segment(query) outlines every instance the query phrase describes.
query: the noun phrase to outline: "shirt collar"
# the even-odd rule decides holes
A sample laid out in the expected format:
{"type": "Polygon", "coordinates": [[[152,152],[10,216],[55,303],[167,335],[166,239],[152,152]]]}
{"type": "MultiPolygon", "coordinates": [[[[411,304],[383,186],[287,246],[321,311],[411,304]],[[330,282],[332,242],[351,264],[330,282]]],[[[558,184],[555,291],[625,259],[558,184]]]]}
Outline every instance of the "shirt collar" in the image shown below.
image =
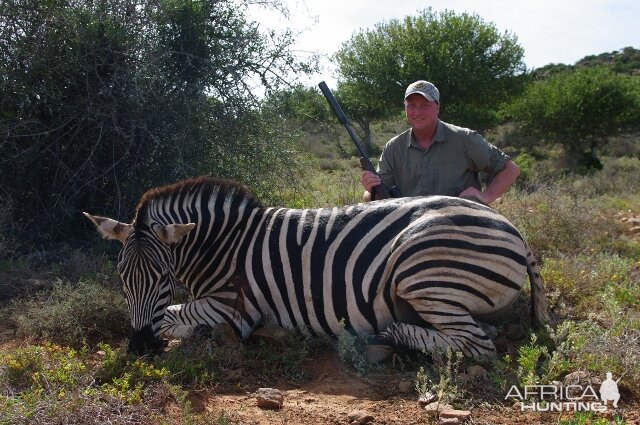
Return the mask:
{"type": "MultiPolygon", "coordinates": [[[[440,143],[445,141],[445,129],[442,121],[438,120],[436,131],[434,138],[434,142],[440,143]]],[[[409,135],[407,147],[408,148],[411,146],[418,147],[415,141],[412,127],[409,130],[409,135]]]]}

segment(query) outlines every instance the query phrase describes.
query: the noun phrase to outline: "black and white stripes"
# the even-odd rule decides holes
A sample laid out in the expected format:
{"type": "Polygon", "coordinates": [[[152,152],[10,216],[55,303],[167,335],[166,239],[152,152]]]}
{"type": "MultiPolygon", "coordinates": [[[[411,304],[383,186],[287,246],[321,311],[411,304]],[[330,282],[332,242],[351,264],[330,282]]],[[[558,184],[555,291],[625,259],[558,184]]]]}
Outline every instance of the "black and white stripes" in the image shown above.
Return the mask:
{"type": "Polygon", "coordinates": [[[377,341],[425,350],[450,346],[470,356],[492,353],[493,345],[475,321],[473,315],[489,316],[512,303],[529,271],[539,320],[544,320],[544,294],[538,270],[529,248],[515,228],[494,210],[468,200],[446,197],[403,198],[335,208],[311,209],[264,208],[237,184],[200,177],[148,192],[141,200],[135,222],[132,227],[125,240],[108,232],[116,225],[98,217],[91,217],[104,235],[124,241],[119,267],[127,295],[134,330],[151,325],[155,335],[186,336],[202,325],[229,324],[240,338],[246,338],[258,325],[267,324],[300,329],[308,333],[338,335],[346,329],[378,335],[377,341]],[[189,303],[167,307],[177,280],[187,285],[195,299],[189,303]],[[419,323],[409,323],[401,305],[409,305],[419,323]]]}

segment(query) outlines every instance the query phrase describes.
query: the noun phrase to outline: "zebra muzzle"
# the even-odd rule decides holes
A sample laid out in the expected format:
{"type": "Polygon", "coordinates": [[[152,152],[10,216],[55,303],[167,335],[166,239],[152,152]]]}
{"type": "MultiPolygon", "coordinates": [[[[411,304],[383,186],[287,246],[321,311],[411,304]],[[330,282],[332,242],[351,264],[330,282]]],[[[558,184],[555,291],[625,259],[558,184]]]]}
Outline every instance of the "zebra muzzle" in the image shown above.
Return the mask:
{"type": "Polygon", "coordinates": [[[147,353],[159,354],[163,350],[167,343],[161,338],[156,337],[150,325],[148,325],[137,331],[136,329],[130,328],[130,336],[129,340],[128,351],[136,355],[143,355],[147,353]]]}

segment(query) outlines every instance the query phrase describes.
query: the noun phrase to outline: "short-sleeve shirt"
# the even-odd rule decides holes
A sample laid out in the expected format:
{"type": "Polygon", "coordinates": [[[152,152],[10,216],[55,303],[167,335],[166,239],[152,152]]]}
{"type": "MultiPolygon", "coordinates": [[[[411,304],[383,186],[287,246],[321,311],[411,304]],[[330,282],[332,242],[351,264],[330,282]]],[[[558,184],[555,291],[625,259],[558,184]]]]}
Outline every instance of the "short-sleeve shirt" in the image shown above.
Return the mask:
{"type": "Polygon", "coordinates": [[[488,142],[475,131],[439,121],[433,142],[426,151],[418,146],[410,129],[391,139],[383,149],[378,168],[381,179],[388,187],[397,186],[403,196],[409,197],[413,196],[440,195],[457,196],[468,187],[474,187],[481,191],[479,172],[484,172],[493,176],[502,171],[510,158],[502,151],[488,142]]]}

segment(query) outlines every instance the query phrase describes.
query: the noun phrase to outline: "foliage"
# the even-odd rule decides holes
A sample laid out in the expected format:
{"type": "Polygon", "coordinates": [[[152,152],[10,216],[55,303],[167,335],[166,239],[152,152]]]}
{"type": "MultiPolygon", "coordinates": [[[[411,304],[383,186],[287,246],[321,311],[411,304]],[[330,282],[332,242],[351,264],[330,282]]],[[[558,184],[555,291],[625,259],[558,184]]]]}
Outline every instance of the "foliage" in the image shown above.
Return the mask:
{"type": "Polygon", "coordinates": [[[355,370],[356,374],[363,376],[368,372],[370,366],[366,356],[366,349],[368,342],[367,336],[355,334],[345,330],[338,336],[337,343],[337,352],[339,357],[343,363],[355,370]]]}
{"type": "Polygon", "coordinates": [[[589,411],[584,412],[575,412],[573,419],[559,419],[558,424],[561,425],[611,425],[609,424],[618,425],[623,425],[627,423],[616,414],[615,414],[611,423],[604,417],[595,416],[593,412],[589,411]]]}
{"type": "Polygon", "coordinates": [[[591,67],[603,65],[609,66],[614,72],[630,74],[637,73],[640,69],[640,50],[630,46],[629,46],[616,51],[601,53],[597,55],[589,55],[577,61],[575,65],[577,67],[591,67]]]}
{"type": "Polygon", "coordinates": [[[481,130],[495,124],[497,106],[519,91],[526,80],[526,69],[523,60],[524,50],[518,45],[516,36],[508,32],[500,33],[494,24],[485,22],[477,15],[459,14],[449,11],[437,13],[427,8],[416,16],[408,16],[402,21],[395,19],[376,25],[374,29],[361,31],[345,42],[335,56],[339,72],[338,92],[347,110],[356,112],[353,119],[369,121],[396,115],[400,108],[405,88],[413,81],[426,79],[434,83],[440,90],[442,103],[441,112],[442,119],[481,130]]]}
{"type": "Polygon", "coordinates": [[[26,337],[47,339],[57,343],[80,347],[86,341],[93,341],[117,338],[124,336],[129,323],[128,312],[123,295],[118,288],[109,288],[93,280],[87,279],[74,284],[57,280],[50,291],[42,291],[33,298],[24,300],[16,300],[10,308],[11,316],[20,334],[26,337]]]}
{"type": "Polygon", "coordinates": [[[418,394],[419,398],[429,398],[429,395],[435,395],[437,403],[453,403],[463,396],[463,391],[458,385],[459,380],[458,377],[464,355],[460,352],[455,352],[448,348],[446,352],[439,350],[432,353],[433,365],[433,373],[425,371],[424,367],[420,367],[416,374],[416,379],[415,388],[418,394]]]}
{"type": "Polygon", "coordinates": [[[603,168],[599,158],[600,151],[605,147],[612,136],[627,128],[640,128],[640,79],[618,74],[604,67],[595,67],[568,73],[559,73],[544,80],[537,81],[527,87],[523,95],[506,108],[506,114],[519,123],[530,132],[538,136],[542,142],[560,144],[566,149],[571,169],[580,172],[603,168]]]}
{"type": "Polygon", "coordinates": [[[539,68],[536,68],[533,72],[534,77],[543,79],[562,72],[571,72],[580,69],[604,66],[610,68],[613,72],[623,74],[637,75],[640,70],[640,50],[630,46],[611,52],[604,52],[597,55],[588,55],[577,61],[574,65],[558,64],[549,64],[539,68]]]}
{"type": "MultiPolygon", "coordinates": [[[[20,237],[38,241],[73,237],[79,226],[72,226],[82,210],[94,210],[118,218],[128,216],[140,194],[154,186],[201,173],[242,180],[263,197],[272,194],[271,179],[292,182],[293,165],[287,162],[290,150],[287,136],[256,113],[257,101],[251,90],[259,86],[271,91],[285,82],[285,74],[311,71],[314,63],[298,62],[291,50],[292,34],[260,33],[256,22],[248,22],[243,14],[247,0],[207,1],[167,0],[152,2],[121,0],[63,0],[59,1],[11,0],[0,4],[0,158],[0,181],[4,196],[11,199],[13,218],[23,232],[20,237]]],[[[273,6],[279,2],[263,2],[273,6]]]]}

